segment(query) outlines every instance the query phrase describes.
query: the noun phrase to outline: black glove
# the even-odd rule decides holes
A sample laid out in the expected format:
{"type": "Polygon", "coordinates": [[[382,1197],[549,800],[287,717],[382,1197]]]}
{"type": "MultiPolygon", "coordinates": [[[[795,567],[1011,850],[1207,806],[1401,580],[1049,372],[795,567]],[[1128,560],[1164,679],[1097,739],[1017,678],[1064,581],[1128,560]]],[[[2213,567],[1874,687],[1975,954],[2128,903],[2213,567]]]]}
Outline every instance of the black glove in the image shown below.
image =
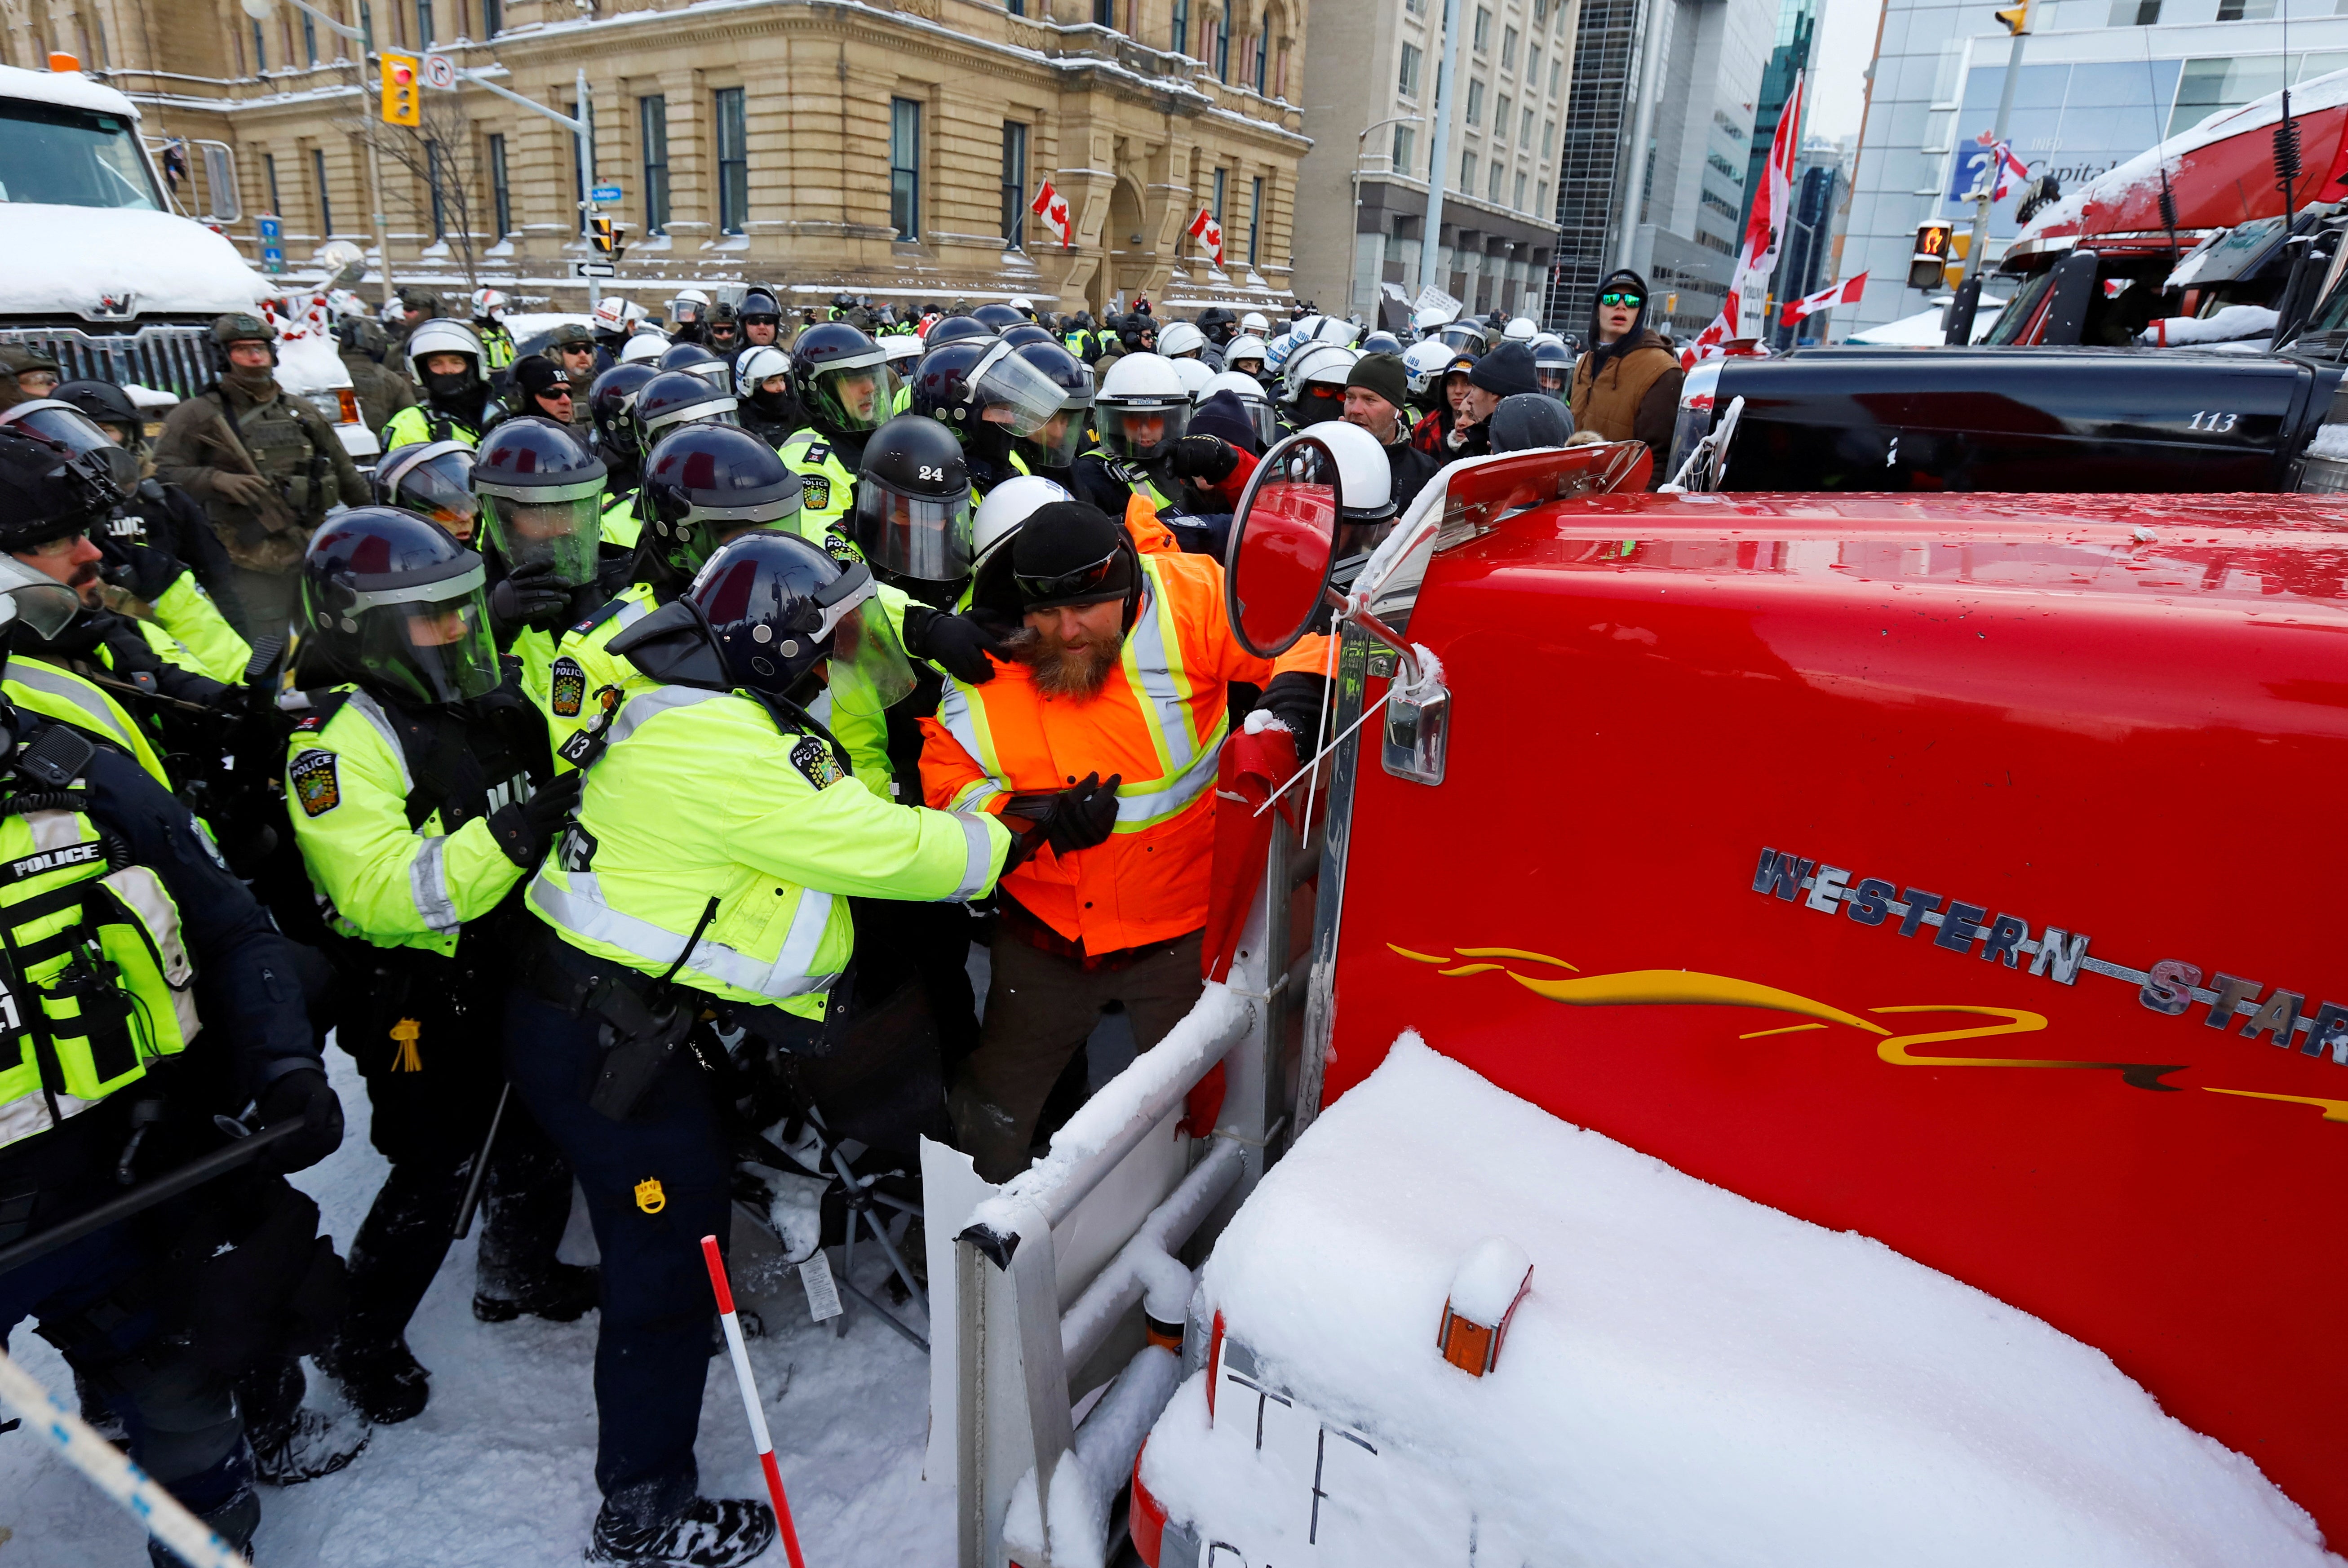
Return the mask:
{"type": "Polygon", "coordinates": [[[541,562],[514,570],[492,587],[488,596],[489,607],[499,642],[525,626],[559,624],[568,617],[572,591],[555,579],[552,565],[541,562]]]}
{"type": "Polygon", "coordinates": [[[972,685],[983,684],[994,677],[994,670],[988,655],[1008,659],[1008,651],[994,632],[969,616],[942,613],[925,604],[909,604],[903,620],[905,650],[915,657],[935,662],[957,680],[972,685]]]}
{"type": "Polygon", "coordinates": [[[341,1105],[323,1069],[302,1066],[273,1081],[260,1098],[256,1120],[263,1129],[291,1119],[302,1122],[304,1130],[290,1135],[257,1158],[261,1166],[283,1173],[304,1170],[335,1152],[343,1139],[344,1119],[341,1105]]]}
{"type": "Polygon", "coordinates": [[[1116,791],[1122,775],[1113,775],[1104,782],[1096,770],[1075,785],[1056,794],[1048,809],[1015,841],[1003,869],[1005,873],[1048,844],[1056,854],[1065,855],[1098,845],[1109,837],[1116,823],[1117,803],[1116,791]]]}
{"type": "Polygon", "coordinates": [[[537,868],[565,820],[579,802],[584,774],[572,771],[538,789],[527,801],[509,804],[488,817],[489,829],[499,846],[510,861],[526,871],[537,868]]]}
{"type": "Polygon", "coordinates": [[[107,582],[150,605],[166,593],[187,568],[167,551],[153,545],[108,546],[106,552],[108,558],[101,573],[107,582]]]}
{"type": "Polygon", "coordinates": [[[1218,485],[1229,478],[1239,463],[1239,451],[1229,443],[1215,436],[1200,434],[1184,436],[1176,443],[1170,458],[1170,466],[1175,474],[1201,481],[1210,486],[1218,485]]]}
{"type": "Polygon", "coordinates": [[[1268,710],[1292,733],[1301,758],[1311,755],[1327,700],[1328,679],[1320,674],[1304,671],[1287,671],[1276,674],[1264,689],[1258,706],[1268,710]]]}

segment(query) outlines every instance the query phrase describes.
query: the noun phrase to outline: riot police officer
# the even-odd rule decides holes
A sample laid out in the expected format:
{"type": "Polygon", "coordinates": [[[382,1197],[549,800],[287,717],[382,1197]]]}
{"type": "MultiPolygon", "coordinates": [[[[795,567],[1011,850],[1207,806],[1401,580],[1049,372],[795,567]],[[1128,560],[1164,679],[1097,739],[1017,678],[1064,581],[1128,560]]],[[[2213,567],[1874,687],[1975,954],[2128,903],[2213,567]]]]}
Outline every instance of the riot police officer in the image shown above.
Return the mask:
{"type": "Polygon", "coordinates": [[[601,523],[601,538],[607,552],[633,552],[637,537],[633,510],[635,493],[640,481],[644,450],[633,414],[633,397],[658,374],[650,365],[616,366],[597,377],[589,395],[588,405],[593,449],[606,467],[606,499],[601,523]]]}
{"type": "Polygon", "coordinates": [[[421,441],[458,440],[471,448],[505,411],[491,396],[485,348],[469,325],[450,320],[436,319],[419,323],[408,335],[402,348],[411,377],[423,393],[423,402],[394,414],[380,432],[385,449],[421,441]]]}
{"type": "Polygon", "coordinates": [[[735,388],[738,403],[737,415],[745,427],[778,449],[783,441],[805,424],[805,412],[790,383],[790,360],[783,351],[770,346],[747,348],[734,361],[735,388]]]}
{"type": "Polygon", "coordinates": [[[808,528],[837,528],[850,511],[855,476],[861,464],[866,439],[895,413],[900,383],[881,347],[862,331],[847,322],[832,321],[807,329],[795,340],[791,353],[792,378],[807,414],[808,425],[782,443],[782,459],[806,481],[805,515],[808,528]]]}
{"type": "Polygon", "coordinates": [[[961,443],[976,500],[1002,482],[1030,471],[1014,442],[1036,438],[1063,410],[1063,391],[1046,373],[1023,357],[1015,346],[1000,339],[965,338],[929,350],[918,364],[911,384],[911,410],[942,423],[961,443]]]}
{"type": "MultiPolygon", "coordinates": [[[[314,1209],[274,1175],[321,1161],[339,1144],[343,1121],[304,1008],[299,954],[215,856],[190,811],[128,757],[13,705],[0,705],[0,854],[21,870],[0,892],[0,920],[21,933],[6,944],[5,987],[52,1019],[47,1034],[21,1033],[0,1051],[0,1245],[41,1233],[223,1143],[212,1117],[256,1101],[249,1124],[301,1123],[238,1171],[0,1274],[0,1336],[28,1316],[125,1422],[133,1459],[237,1549],[248,1544],[260,1518],[252,1462],[231,1379],[256,1347],[189,1334],[193,1322],[218,1322],[223,1287],[236,1299],[232,1327],[273,1337],[284,1303],[258,1299],[252,1284],[286,1277],[318,1261],[314,1209]]],[[[0,620],[54,637],[81,608],[73,590],[20,558],[56,541],[79,538],[123,497],[100,465],[58,443],[14,428],[0,433],[0,620]]],[[[180,1561],[155,1545],[159,1565],[180,1561]]]]}
{"type": "Polygon", "coordinates": [[[725,1568],[755,1559],[776,1528],[764,1502],[700,1497],[693,1452],[710,1350],[708,1291],[695,1253],[700,1236],[728,1233],[729,1142],[700,1053],[724,1050],[716,1038],[685,1039],[711,1012],[748,1053],[823,1049],[843,1022],[855,937],[849,896],[967,901],[989,890],[1015,844],[1000,820],[887,804],[856,784],[847,758],[809,710],[819,692],[875,715],[905,688],[911,674],[875,606],[870,570],[803,539],[759,529],[711,556],[688,596],[646,617],[613,645],[650,683],[619,708],[561,846],[529,887],[528,907],[541,923],[507,1005],[507,1055],[515,1083],[579,1171],[607,1274],[596,1371],[600,1424],[596,1477],[604,1500],[587,1553],[589,1562],[725,1568]]]}
{"type": "MultiPolygon", "coordinates": [[[[501,424],[483,444],[470,479],[482,508],[484,554],[496,573],[487,601],[499,642],[520,661],[521,690],[542,708],[556,700],[550,689],[556,636],[566,627],[590,614],[626,581],[624,574],[600,556],[600,519],[604,504],[606,466],[553,422],[523,418],[501,424]]],[[[576,716],[585,693],[568,689],[561,698],[576,716]]]]}
{"type": "MultiPolygon", "coordinates": [[[[336,1037],[368,1081],[372,1140],[392,1167],[350,1249],[351,1304],[322,1363],[357,1409],[378,1424],[407,1420],[426,1407],[429,1376],[407,1347],[403,1331],[448,1250],[468,1175],[500,1101],[494,1020],[505,971],[491,922],[551,842],[576,788],[554,781],[542,725],[517,691],[502,684],[489,631],[483,561],[429,521],[392,507],[363,507],[328,521],[304,556],[303,682],[334,681],[290,740],[284,779],[286,810],[313,887],[327,907],[341,1001],[336,1037]]],[[[555,1261],[569,1207],[570,1175],[530,1119],[509,1105],[493,1145],[474,1313],[487,1322],[529,1314],[568,1322],[594,1304],[593,1272],[555,1261]]]]}

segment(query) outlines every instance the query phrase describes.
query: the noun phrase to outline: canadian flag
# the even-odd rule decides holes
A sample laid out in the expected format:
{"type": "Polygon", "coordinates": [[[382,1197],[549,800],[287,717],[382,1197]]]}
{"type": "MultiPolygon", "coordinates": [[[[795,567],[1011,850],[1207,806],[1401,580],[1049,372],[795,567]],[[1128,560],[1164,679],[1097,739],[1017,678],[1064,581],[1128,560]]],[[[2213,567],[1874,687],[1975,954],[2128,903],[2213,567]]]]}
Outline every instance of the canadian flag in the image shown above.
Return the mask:
{"type": "Polygon", "coordinates": [[[1766,300],[1790,215],[1794,170],[1798,154],[1798,134],[1805,88],[1805,74],[1797,73],[1787,103],[1781,108],[1761,187],[1756,192],[1741,252],[1732,277],[1732,301],[1755,313],[1756,320],[1749,331],[1738,316],[1731,316],[1729,337],[1756,335],[1766,320],[1766,300]]]}
{"type": "Polygon", "coordinates": [[[1189,233],[1200,242],[1220,268],[1224,259],[1222,228],[1208,209],[1202,208],[1189,227],[1189,233]]]}
{"type": "Polygon", "coordinates": [[[1045,181],[1039,189],[1030,209],[1056,234],[1066,250],[1072,242],[1071,219],[1068,205],[1049,181],[1045,181]]]}
{"type": "Polygon", "coordinates": [[[1783,323],[1789,326],[1815,313],[1831,309],[1838,305],[1858,304],[1863,295],[1868,275],[1865,271],[1850,279],[1787,304],[1783,312],[1783,323]]]}
{"type": "Polygon", "coordinates": [[[1738,335],[1737,323],[1741,315],[1740,295],[1733,290],[1726,296],[1721,312],[1681,353],[1680,361],[1684,370],[1692,369],[1701,361],[1725,356],[1724,343],[1738,335]]]}

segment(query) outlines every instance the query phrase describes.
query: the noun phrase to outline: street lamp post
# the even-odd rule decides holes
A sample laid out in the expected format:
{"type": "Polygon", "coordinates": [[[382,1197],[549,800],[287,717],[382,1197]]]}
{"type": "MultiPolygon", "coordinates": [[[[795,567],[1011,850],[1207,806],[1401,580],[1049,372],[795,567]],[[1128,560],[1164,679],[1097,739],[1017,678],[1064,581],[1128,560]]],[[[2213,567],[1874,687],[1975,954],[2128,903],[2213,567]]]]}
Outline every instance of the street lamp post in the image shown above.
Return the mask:
{"type": "Polygon", "coordinates": [[[1435,83],[1434,119],[1429,157],[1428,191],[1416,284],[1423,284],[1428,273],[1438,268],[1445,184],[1449,156],[1449,129],[1453,114],[1452,90],[1456,71],[1459,15],[1465,0],[1444,0],[1442,49],[1435,83]]]}
{"type": "MultiPolygon", "coordinates": [[[[371,135],[366,140],[372,235],[379,259],[382,304],[389,304],[394,293],[387,230],[383,211],[379,150],[371,135]]],[[[369,61],[375,57],[370,14],[363,5],[359,12],[365,25],[352,27],[304,0],[289,0],[299,10],[343,37],[358,42],[361,47],[362,100],[365,93],[364,77],[369,61]]],[[[276,0],[242,0],[242,10],[254,20],[268,20],[274,15],[276,0]]]]}
{"type": "MultiPolygon", "coordinates": [[[[1362,204],[1361,191],[1361,164],[1365,154],[1367,136],[1383,126],[1405,123],[1423,122],[1426,117],[1420,114],[1408,114],[1389,117],[1371,123],[1357,136],[1357,150],[1351,175],[1358,235],[1358,210],[1362,204]]],[[[1392,161],[1390,157],[1389,163],[1391,172],[1392,161]]]]}

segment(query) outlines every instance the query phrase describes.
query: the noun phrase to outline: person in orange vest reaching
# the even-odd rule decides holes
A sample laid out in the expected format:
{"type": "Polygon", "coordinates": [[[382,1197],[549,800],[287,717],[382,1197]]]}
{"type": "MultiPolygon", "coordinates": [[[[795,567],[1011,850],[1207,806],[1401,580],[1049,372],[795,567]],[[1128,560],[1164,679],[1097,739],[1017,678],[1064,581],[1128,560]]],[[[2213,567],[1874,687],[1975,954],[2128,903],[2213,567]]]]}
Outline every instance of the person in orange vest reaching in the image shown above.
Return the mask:
{"type": "MultiPolygon", "coordinates": [[[[981,1041],[949,1092],[957,1136],[983,1177],[1000,1182],[1026,1166],[1035,1126],[1050,1090],[1110,1002],[1123,1003],[1139,1049],[1154,1047],[1201,993],[1200,947],[1209,903],[1218,754],[1229,727],[1229,683],[1271,684],[1276,665],[1242,650],[1226,621],[1221,565],[1203,555],[1138,551],[1126,529],[1093,505],[1072,500],[1038,508],[974,585],[972,615],[1018,627],[1000,639],[996,670],[980,685],[948,679],[935,717],[922,718],[922,785],[932,808],[999,813],[1015,831],[1040,825],[1050,846],[1004,878],[981,1041]]],[[[1290,683],[1321,682],[1319,674],[1298,671],[1290,683]]]]}

